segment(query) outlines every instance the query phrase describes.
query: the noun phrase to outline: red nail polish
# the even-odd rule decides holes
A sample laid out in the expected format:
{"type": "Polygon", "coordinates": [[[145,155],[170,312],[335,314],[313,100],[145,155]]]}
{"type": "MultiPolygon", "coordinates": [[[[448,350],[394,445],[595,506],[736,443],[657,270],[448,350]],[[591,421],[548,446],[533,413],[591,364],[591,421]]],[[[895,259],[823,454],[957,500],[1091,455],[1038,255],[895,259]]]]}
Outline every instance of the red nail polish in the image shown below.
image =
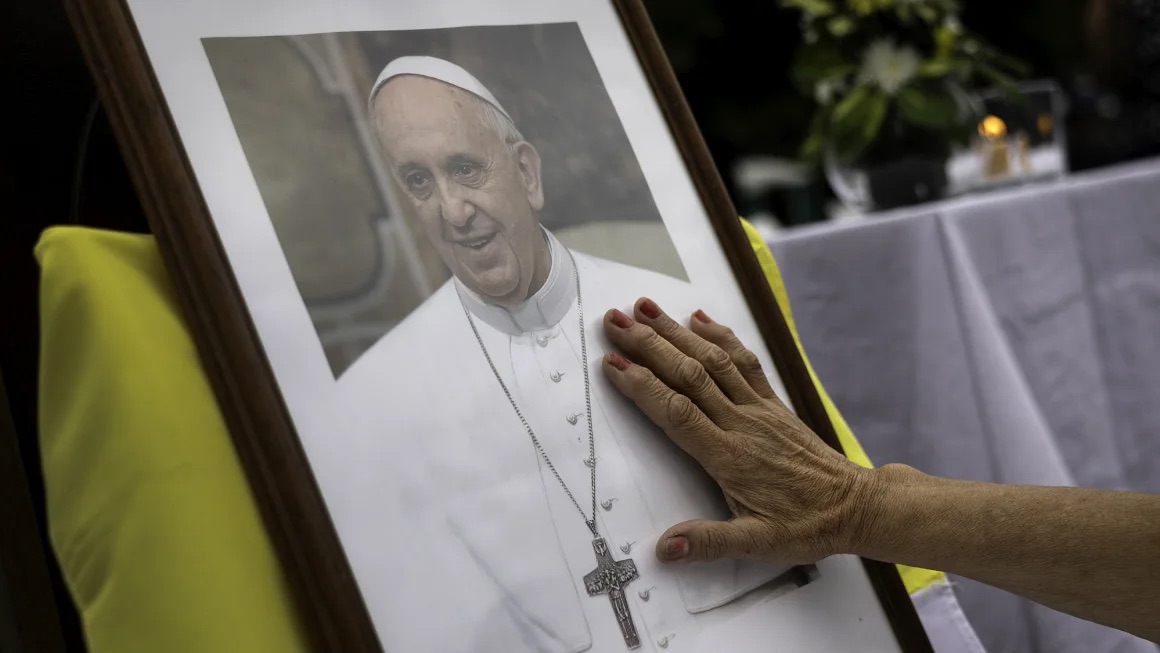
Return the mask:
{"type": "Polygon", "coordinates": [[[620,354],[616,352],[612,352],[609,356],[609,361],[613,366],[619,370],[624,371],[631,365],[630,361],[620,354]]]}
{"type": "Polygon", "coordinates": [[[665,556],[665,560],[678,560],[685,557],[688,553],[689,549],[689,543],[687,538],[683,536],[675,536],[670,538],[666,541],[665,556]]]}
{"type": "Polygon", "coordinates": [[[640,303],[639,308],[640,312],[650,319],[657,319],[660,315],[660,308],[650,299],[646,299],[640,303]]]}
{"type": "Polygon", "coordinates": [[[711,324],[712,321],[703,310],[698,309],[693,315],[699,321],[705,324],[711,324]]]}
{"type": "Polygon", "coordinates": [[[623,329],[630,328],[634,323],[634,321],[626,315],[617,309],[614,309],[611,318],[612,323],[616,326],[623,329]]]}

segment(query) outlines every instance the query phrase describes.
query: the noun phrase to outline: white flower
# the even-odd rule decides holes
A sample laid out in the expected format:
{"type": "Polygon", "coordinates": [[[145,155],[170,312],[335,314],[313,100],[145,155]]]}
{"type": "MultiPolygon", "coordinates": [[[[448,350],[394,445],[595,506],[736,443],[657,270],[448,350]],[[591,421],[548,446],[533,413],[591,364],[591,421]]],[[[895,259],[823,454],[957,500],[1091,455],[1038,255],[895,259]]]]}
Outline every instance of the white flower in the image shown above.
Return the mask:
{"type": "Polygon", "coordinates": [[[919,69],[921,61],[919,54],[912,48],[908,46],[897,47],[891,40],[876,40],[868,47],[864,54],[859,76],[860,81],[873,83],[889,95],[893,95],[915,77],[919,69]]]}
{"type": "Polygon", "coordinates": [[[822,105],[829,105],[836,99],[838,95],[846,90],[846,86],[844,82],[841,78],[829,78],[818,81],[815,86],[814,91],[815,100],[822,105]]]}

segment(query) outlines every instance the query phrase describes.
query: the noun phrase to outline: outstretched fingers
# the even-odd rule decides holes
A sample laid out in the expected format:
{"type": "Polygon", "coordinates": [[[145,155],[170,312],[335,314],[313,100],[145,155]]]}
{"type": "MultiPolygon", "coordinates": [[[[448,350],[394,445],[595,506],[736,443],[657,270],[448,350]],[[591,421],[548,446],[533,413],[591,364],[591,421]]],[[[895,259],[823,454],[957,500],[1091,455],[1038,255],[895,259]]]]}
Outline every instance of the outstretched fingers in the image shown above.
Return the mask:
{"type": "Polygon", "coordinates": [[[646,416],[665,432],[675,443],[710,471],[722,448],[721,443],[726,436],[692,400],[663,383],[651,370],[642,365],[633,364],[621,354],[614,352],[605,356],[603,363],[604,372],[617,389],[636,404],[646,416]]]}
{"type": "Polygon", "coordinates": [[[650,371],[662,382],[678,394],[688,398],[713,421],[720,424],[729,419],[736,408],[699,361],[687,355],[662,336],[648,324],[634,320],[619,310],[613,309],[606,313],[604,322],[605,332],[611,342],[629,358],[650,371]]]}
{"type": "Polygon", "coordinates": [[[737,368],[728,352],[672,319],[652,299],[642,298],[637,301],[634,310],[637,321],[647,325],[678,350],[699,363],[706,371],[710,377],[732,402],[737,404],[754,403],[760,398],[737,368]]]}
{"type": "Polygon", "coordinates": [[[693,315],[690,326],[692,332],[725,351],[740,374],[757,394],[766,399],[779,400],[770,383],[756,354],[744,346],[729,327],[714,322],[704,311],[698,310],[693,315]]]}

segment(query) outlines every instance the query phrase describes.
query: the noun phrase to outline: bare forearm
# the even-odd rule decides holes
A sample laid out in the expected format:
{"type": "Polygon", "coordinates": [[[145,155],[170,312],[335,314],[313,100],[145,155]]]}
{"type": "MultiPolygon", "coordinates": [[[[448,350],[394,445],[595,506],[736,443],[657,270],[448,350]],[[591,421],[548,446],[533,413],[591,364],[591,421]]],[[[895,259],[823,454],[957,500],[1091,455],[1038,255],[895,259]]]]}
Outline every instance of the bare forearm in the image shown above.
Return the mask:
{"type": "Polygon", "coordinates": [[[1062,611],[1160,642],[1160,496],[1086,489],[1031,487],[965,482],[929,477],[905,466],[891,465],[878,470],[866,496],[867,517],[851,545],[853,553],[873,559],[947,571],[1004,589],[1062,611]]]}

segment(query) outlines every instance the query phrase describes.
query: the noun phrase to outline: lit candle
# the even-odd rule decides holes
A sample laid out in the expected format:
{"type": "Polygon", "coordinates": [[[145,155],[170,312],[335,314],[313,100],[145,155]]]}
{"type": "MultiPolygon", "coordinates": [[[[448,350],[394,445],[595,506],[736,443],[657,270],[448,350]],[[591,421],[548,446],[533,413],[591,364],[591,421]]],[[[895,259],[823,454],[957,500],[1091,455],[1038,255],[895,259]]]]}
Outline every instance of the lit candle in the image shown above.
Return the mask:
{"type": "Polygon", "coordinates": [[[996,116],[990,115],[981,121],[978,127],[979,133],[983,140],[982,153],[982,160],[985,178],[992,179],[1007,177],[1011,173],[1010,156],[1007,138],[1007,127],[1003,120],[996,116]]]}

